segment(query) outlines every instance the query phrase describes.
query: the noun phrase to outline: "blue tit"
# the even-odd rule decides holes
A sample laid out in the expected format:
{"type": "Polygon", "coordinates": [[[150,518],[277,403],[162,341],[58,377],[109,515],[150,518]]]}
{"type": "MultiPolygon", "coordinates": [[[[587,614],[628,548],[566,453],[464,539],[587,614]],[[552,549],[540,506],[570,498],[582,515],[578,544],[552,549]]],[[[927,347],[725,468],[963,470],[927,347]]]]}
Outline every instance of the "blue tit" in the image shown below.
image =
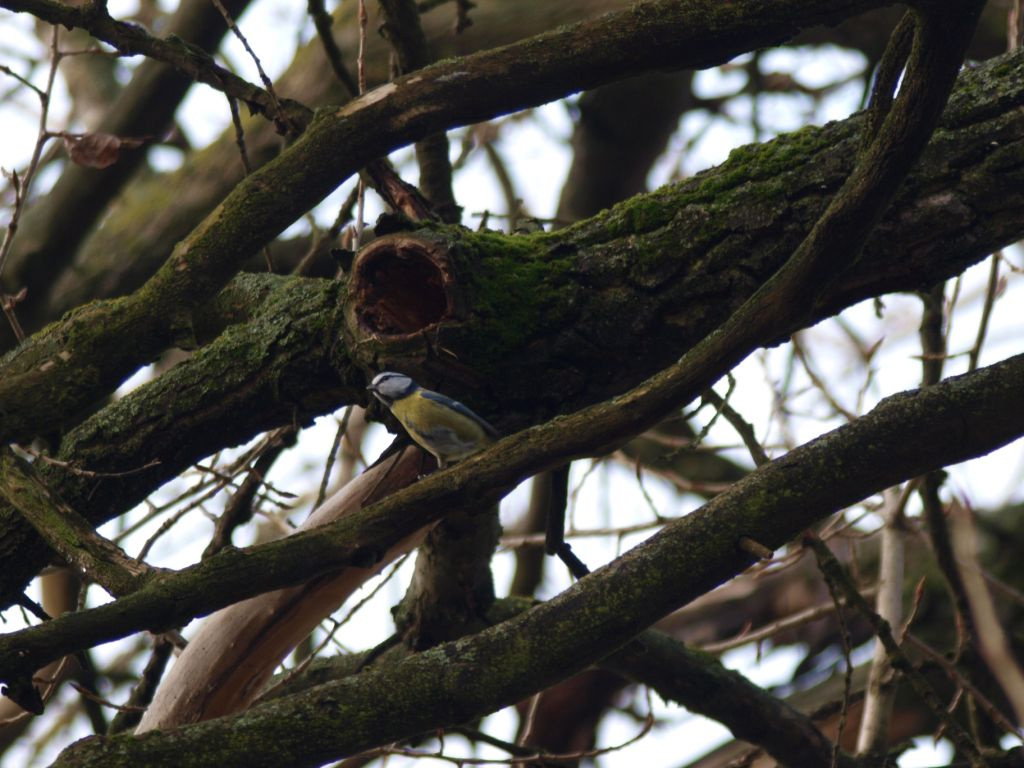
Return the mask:
{"type": "Polygon", "coordinates": [[[424,389],[409,377],[395,372],[382,372],[375,377],[367,389],[391,411],[415,442],[436,457],[439,468],[444,469],[448,464],[462,460],[484,449],[500,437],[499,433],[487,422],[461,403],[436,392],[424,389]]]}

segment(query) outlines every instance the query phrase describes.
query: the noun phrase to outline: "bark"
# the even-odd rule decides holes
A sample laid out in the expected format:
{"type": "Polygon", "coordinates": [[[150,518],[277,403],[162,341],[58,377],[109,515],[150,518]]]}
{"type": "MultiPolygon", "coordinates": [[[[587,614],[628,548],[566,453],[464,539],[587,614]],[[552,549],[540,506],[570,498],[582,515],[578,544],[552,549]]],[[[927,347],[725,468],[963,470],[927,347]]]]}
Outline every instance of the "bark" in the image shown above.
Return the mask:
{"type": "MultiPolygon", "coordinates": [[[[179,171],[135,177],[97,231],[81,228],[79,220],[66,221],[67,210],[46,204],[24,222],[24,241],[17,243],[2,284],[13,292],[27,284],[30,296],[22,306],[26,327],[34,329],[88,300],[122,295],[139,287],[167,259],[174,244],[186,236],[245,175],[232,128],[211,146],[189,154],[179,171]],[[73,268],[63,273],[51,268],[44,274],[30,273],[34,264],[62,264],[74,257],[73,268]],[[137,224],[146,220],[144,232],[137,224]]],[[[474,24],[458,36],[451,34],[452,18],[443,8],[422,18],[429,42],[442,58],[498,46],[626,5],[626,0],[569,0],[560,3],[532,2],[525,13],[522,0],[483,3],[473,12],[474,24]]],[[[333,76],[319,41],[314,39],[297,53],[294,63],[275,85],[279,93],[310,106],[345,103],[352,97],[333,76]]],[[[153,119],[175,103],[171,92],[164,92],[162,81],[145,80],[154,70],[181,79],[164,64],[152,61],[143,64],[136,76],[141,94],[158,102],[155,107],[122,99],[136,120],[146,124],[112,123],[110,132],[130,135],[163,133],[153,119]]],[[[119,188],[131,177],[116,168],[114,173],[83,172],[80,168],[59,184],[78,200],[93,202],[119,188]],[[124,176],[116,182],[106,181],[112,176],[124,176]],[[99,193],[94,187],[102,179],[99,193]]],[[[243,120],[250,163],[257,169],[279,154],[285,145],[273,124],[262,117],[249,117],[243,120]]],[[[389,47],[380,35],[370,33],[367,40],[367,78],[371,88],[389,80],[389,47]]],[[[335,22],[336,37],[350,70],[354,70],[357,45],[354,8],[342,3],[335,22]]],[[[191,43],[204,47],[204,35],[222,25],[220,14],[209,3],[196,5],[216,15],[198,34],[186,28],[172,30],[191,43]]],[[[369,3],[370,30],[378,28],[377,3],[369,3]]],[[[6,328],[0,328],[0,350],[12,346],[6,328]]],[[[238,7],[225,3],[232,12],[238,7]]]]}
{"type": "MultiPolygon", "coordinates": [[[[95,303],[32,338],[0,362],[0,402],[33,392],[34,407],[5,415],[0,434],[17,440],[68,423],[70,417],[101,393],[106,394],[135,369],[172,343],[184,330],[179,323],[193,310],[210,299],[225,285],[249,254],[269,241],[360,168],[388,151],[441,130],[550,101],[580,89],[662,67],[707,66],[755,46],[783,41],[805,26],[837,20],[850,11],[850,0],[833,0],[828,4],[791,0],[782,6],[735,9],[717,4],[692,6],[661,0],[542,35],[512,46],[435,64],[373,91],[341,109],[323,113],[284,154],[238,184],[211,214],[176,246],[170,258],[139,290],[122,299],[95,303]],[[87,355],[66,347],[67,338],[81,338],[87,355]],[[126,348],[121,339],[134,330],[134,344],[126,348]],[[501,77],[507,87],[495,90],[492,82],[501,77]],[[103,337],[95,338],[95,328],[109,329],[103,337]],[[716,33],[704,34],[705,23],[716,33]]],[[[874,0],[861,0],[871,8],[874,0]]]]}
{"type": "MultiPolygon", "coordinates": [[[[470,373],[440,382],[508,432],[615,395],[677,358],[739,306],[787,258],[852,167],[861,117],[735,151],[727,163],[695,178],[637,198],[565,231],[528,237],[451,230],[398,234],[366,249],[387,262],[398,258],[386,244],[405,241],[442,255],[447,269],[475,276],[469,282],[445,284],[460,294],[428,305],[420,320],[470,373]],[[444,312],[457,312],[457,321],[431,325],[444,312]]],[[[66,437],[58,457],[106,473],[136,470],[156,458],[161,464],[125,478],[85,479],[55,468],[42,469],[54,490],[94,524],[123,512],[194,461],[271,427],[298,422],[362,399],[363,376],[338,340],[346,331],[338,310],[342,287],[326,281],[253,277],[237,281],[219,304],[188,321],[193,342],[213,336],[229,321],[237,324],[184,365],[90,418],[66,437]]],[[[1024,119],[1020,116],[1022,56],[1008,56],[965,72],[931,144],[865,247],[859,262],[815,300],[812,322],[863,299],[894,291],[914,290],[962,271],[995,249],[1024,236],[1018,170],[1024,119]]],[[[17,514],[0,508],[0,551],[9,565],[0,576],[5,605],[45,561],[45,551],[17,514]]],[[[426,342],[413,326],[403,339],[390,339],[379,362],[423,366],[422,379],[437,383],[438,370],[425,356],[426,342]]],[[[53,408],[35,389],[10,389],[8,395],[21,409],[3,417],[24,419],[53,408]]],[[[445,271],[423,255],[418,266],[443,286],[445,271]]],[[[367,331],[354,323],[348,333],[365,340],[367,331]]],[[[395,299],[405,283],[394,281],[395,299]]]]}
{"type": "MultiPolygon", "coordinates": [[[[42,429],[70,428],[60,454],[71,461],[161,462],[128,478],[73,476],[50,470],[61,497],[91,522],[115,516],[198,456],[278,423],[294,423],[362,397],[363,371],[383,365],[401,367],[469,402],[510,433],[569,410],[587,410],[511,437],[498,460],[492,453],[327,529],[243,552],[226,552],[194,568],[150,580],[116,603],[6,637],[0,647],[0,678],[19,687],[37,666],[68,652],[148,627],[169,626],[251,595],[350,567],[379,565],[396,542],[449,513],[494,500],[526,476],[620,444],[699,393],[739,357],[866,297],[913,288],[957,273],[996,247],[1019,237],[1019,60],[1009,57],[965,75],[928,152],[856,259],[864,235],[885,207],[881,196],[861,195],[875,209],[818,248],[812,292],[802,280],[788,304],[715,360],[701,341],[751,299],[795,252],[803,253],[811,230],[854,170],[863,120],[798,133],[763,148],[740,150],[720,169],[556,233],[513,238],[436,226],[393,232],[359,253],[345,285],[311,280],[237,279],[214,307],[209,304],[250,252],[375,153],[446,127],[624,74],[622,56],[647,54],[635,67],[658,67],[688,55],[694,65],[729,53],[733,33],[749,46],[753,22],[764,41],[848,9],[789,3],[782,10],[802,18],[732,18],[722,9],[714,41],[678,40],[681,20],[647,19],[645,7],[506,50],[427,69],[314,122],[295,146],[245,183],[182,243],[153,279],[126,300],[87,306],[0,362],[4,436],[27,439],[42,429]],[[202,347],[195,357],[150,386],[87,419],[82,416],[133,367],[171,344],[202,347]],[[631,49],[612,35],[630,21],[633,34],[666,41],[651,52],[631,49]],[[517,66],[512,87],[493,96],[486,87],[497,66],[517,66]],[[540,78],[530,69],[554,42],[569,50],[540,78]],[[668,366],[698,344],[694,367],[668,366]],[[260,310],[231,303],[249,289],[260,310]],[[372,122],[381,136],[361,133],[372,122]]],[[[243,736],[265,729],[268,739],[227,761],[279,761],[279,750],[311,763],[386,738],[408,736],[491,710],[610,653],[652,620],[742,567],[735,542],[745,535],[770,544],[877,486],[991,449],[1021,434],[1019,357],[977,374],[890,402],[846,431],[782,458],[716,501],[686,529],[675,527],[513,626],[510,636],[491,630],[363,682],[385,690],[412,681],[410,696],[397,704],[398,718],[350,680],[320,698],[283,701],[228,724],[243,736]],[[304,744],[286,741],[265,720],[289,724],[315,710],[324,717],[304,744]],[[675,537],[684,533],[701,544],[684,552],[675,537]],[[466,692],[461,701],[437,702],[432,696],[466,692]],[[913,429],[924,445],[896,442],[913,429]],[[450,655],[470,656],[453,674],[450,655]],[[335,735],[338,719],[353,727],[335,735]]],[[[125,748],[135,763],[193,749],[191,740],[220,734],[206,761],[229,749],[224,732],[186,729],[169,737],[105,742],[96,750],[125,748]]],[[[4,587],[17,591],[48,554],[9,508],[3,546],[16,550],[4,587]]],[[[887,198],[908,159],[898,156],[869,177],[887,198]]],[[[822,763],[823,742],[806,732],[796,740],[822,763]]]]}
{"type": "MultiPolygon", "coordinates": [[[[890,397],[864,417],[819,438],[762,467],[697,512],[667,525],[661,532],[546,603],[476,635],[420,653],[399,664],[268,703],[245,714],[142,737],[91,738],[67,751],[57,765],[127,765],[171,759],[221,765],[273,765],[287,758],[294,765],[310,765],[443,726],[460,723],[516,701],[591,664],[626,644],[641,628],[746,568],[752,559],[737,546],[744,535],[771,547],[780,546],[816,520],[864,497],[935,466],[951,464],[998,447],[1024,433],[1023,357],[1017,357],[921,390],[890,397]]],[[[448,507],[474,504],[503,478],[513,477],[537,455],[506,439],[503,450],[493,450],[447,473],[454,487],[441,494],[446,478],[438,475],[355,516],[381,521],[395,499],[411,500],[418,490],[434,490],[433,503],[448,507]],[[467,498],[454,488],[473,489],[467,498]]],[[[559,428],[533,431],[548,464],[555,464],[554,446],[573,442],[555,435],[559,428]]],[[[9,647],[0,652],[0,667],[7,676],[16,656],[9,647]]],[[[403,506],[403,512],[421,521],[423,499],[403,506]]]]}

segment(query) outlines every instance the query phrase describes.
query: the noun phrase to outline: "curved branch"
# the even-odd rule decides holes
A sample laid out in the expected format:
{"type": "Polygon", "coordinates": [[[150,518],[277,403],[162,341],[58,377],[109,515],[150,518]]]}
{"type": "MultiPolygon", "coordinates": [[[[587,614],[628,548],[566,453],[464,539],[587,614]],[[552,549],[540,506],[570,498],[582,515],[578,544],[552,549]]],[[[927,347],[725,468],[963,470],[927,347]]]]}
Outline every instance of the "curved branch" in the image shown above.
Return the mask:
{"type": "MultiPolygon", "coordinates": [[[[606,656],[662,616],[743,570],[751,560],[736,544],[745,535],[774,548],[824,516],[908,477],[990,451],[1024,434],[1024,355],[924,389],[888,398],[868,414],[765,465],[696,512],[670,524],[653,537],[544,604],[470,638],[438,646],[387,669],[375,670],[257,707],[249,713],[144,736],[89,739],[65,752],[58,765],[110,765],[119,758],[135,765],[199,752],[211,764],[245,766],[286,756],[296,765],[309,765],[418,733],[465,721],[515,702],[606,656]]],[[[363,522],[364,546],[383,528],[419,524],[443,510],[472,505],[515,482],[524,470],[565,461],[574,430],[587,431],[582,413],[522,433],[447,472],[435,475],[351,518],[363,522]]],[[[92,613],[118,614],[109,605],[12,635],[0,647],[0,675],[6,678],[20,666],[18,650],[38,665],[46,659],[30,636],[61,622],[69,635],[71,624],[92,613]]],[[[263,558],[255,548],[248,551],[249,562],[263,558]]],[[[222,574],[231,587],[236,580],[229,571],[222,574]]],[[[310,537],[331,537],[333,527],[310,537]]],[[[48,648],[49,655],[69,650],[65,648],[48,648]]],[[[286,548],[300,537],[275,545],[286,548]]]]}
{"type": "MultiPolygon", "coordinates": [[[[510,431],[614,396],[677,358],[732,313],[796,246],[851,169],[862,118],[857,117],[736,151],[726,163],[691,180],[633,200],[566,231],[530,238],[444,230],[431,236],[462,244],[466,258],[485,257],[486,270],[473,269],[475,289],[462,283],[457,301],[476,310],[453,326],[433,326],[430,312],[413,335],[421,343],[434,335],[484,382],[472,394],[484,413],[510,431]],[[607,319],[627,315],[637,333],[625,334],[607,319]],[[545,327],[536,327],[536,301],[544,299],[545,327]],[[532,384],[540,374],[550,384],[541,391],[532,384]]],[[[142,474],[97,482],[42,468],[52,489],[96,525],[118,515],[201,457],[265,430],[329,412],[361,396],[362,376],[338,342],[340,324],[324,322],[338,312],[339,285],[309,280],[250,276],[235,281],[216,304],[232,315],[244,306],[260,317],[201,352],[197,357],[93,416],[69,434],[58,457],[103,472],[127,472],[157,458],[161,463],[142,474]]],[[[1024,55],[1004,57],[964,72],[931,145],[866,244],[860,260],[815,301],[813,322],[861,300],[889,292],[914,290],[960,272],[1000,246],[1024,237],[1020,194],[1024,128],[1024,55]]],[[[15,511],[0,504],[0,605],[7,605],[46,561],[47,550],[15,511]]],[[[192,320],[200,338],[218,334],[224,321],[192,320]]],[[[405,361],[416,367],[427,353],[417,347],[405,361]]],[[[439,273],[443,301],[456,301],[439,273]]],[[[34,392],[10,396],[24,408],[34,392]]],[[[423,240],[423,232],[399,234],[401,240],[423,240]]],[[[372,250],[385,259],[387,238],[372,250]]]]}
{"type": "Polygon", "coordinates": [[[772,4],[730,5],[708,0],[692,3],[675,0],[656,0],[498,49],[432,65],[375,90],[332,113],[322,113],[287,151],[238,184],[222,203],[176,247],[168,260],[142,288],[124,299],[95,303],[36,334],[0,362],[0,402],[14,402],[32,392],[23,409],[3,414],[0,437],[21,440],[68,422],[77,411],[109,392],[138,367],[172,343],[177,321],[220,290],[248,257],[370,161],[421,137],[449,128],[547,102],[585,88],[651,69],[710,66],[754,47],[781,42],[807,26],[835,21],[852,12],[887,4],[884,0],[788,0],[772,4]],[[122,338],[131,331],[135,342],[125,346],[122,338]],[[493,87],[499,77],[503,88],[493,87]]]}

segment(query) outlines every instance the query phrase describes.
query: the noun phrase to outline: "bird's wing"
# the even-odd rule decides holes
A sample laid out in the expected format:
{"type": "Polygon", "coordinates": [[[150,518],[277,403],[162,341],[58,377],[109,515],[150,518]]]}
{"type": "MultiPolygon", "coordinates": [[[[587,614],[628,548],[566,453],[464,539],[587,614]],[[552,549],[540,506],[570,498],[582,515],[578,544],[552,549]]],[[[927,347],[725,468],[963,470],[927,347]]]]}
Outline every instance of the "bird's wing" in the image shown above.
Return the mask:
{"type": "Polygon", "coordinates": [[[426,398],[442,404],[473,420],[480,425],[489,436],[495,439],[500,438],[500,433],[491,425],[485,420],[461,403],[436,392],[425,389],[421,391],[421,395],[426,398]]]}

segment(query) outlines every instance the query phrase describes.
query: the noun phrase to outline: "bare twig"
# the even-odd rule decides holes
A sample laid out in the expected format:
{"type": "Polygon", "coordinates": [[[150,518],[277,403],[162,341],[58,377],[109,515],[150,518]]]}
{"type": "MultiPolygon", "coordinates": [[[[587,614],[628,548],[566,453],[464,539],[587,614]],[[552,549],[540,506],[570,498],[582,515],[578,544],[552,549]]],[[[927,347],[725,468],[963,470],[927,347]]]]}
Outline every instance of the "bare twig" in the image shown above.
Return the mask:
{"type": "Polygon", "coordinates": [[[355,407],[350,405],[345,410],[342,418],[338,425],[333,442],[328,454],[315,502],[312,509],[318,508],[323,502],[326,496],[327,490],[330,480],[331,471],[337,456],[339,449],[347,431],[353,407],[355,407]]]}
{"type": "MultiPolygon", "coordinates": [[[[831,757],[831,768],[836,768],[840,755],[840,747],[845,729],[851,698],[853,669],[851,639],[844,611],[848,602],[841,599],[838,586],[833,580],[826,578],[826,582],[834,607],[839,628],[844,662],[844,675],[843,694],[839,719],[831,757]]],[[[821,547],[831,556],[825,544],[815,536],[821,547]]],[[[820,565],[822,557],[819,553],[818,557],[820,565]]]]}
{"type": "Polygon", "coordinates": [[[855,420],[856,415],[839,402],[838,398],[833,394],[827,384],[816,371],[807,355],[801,340],[802,334],[793,334],[791,341],[796,358],[801,364],[815,389],[817,389],[836,413],[849,421],[855,420]]]}
{"type": "Polygon", "coordinates": [[[153,694],[161,679],[174,646],[173,641],[165,635],[159,635],[154,638],[152,651],[138,682],[133,688],[126,703],[126,709],[122,710],[112,719],[108,733],[119,733],[135,726],[141,718],[139,714],[152,699],[153,694]]]}
{"type": "MultiPolygon", "coordinates": [[[[767,624],[752,631],[743,632],[731,638],[717,642],[703,644],[698,647],[702,651],[717,655],[731,649],[766,640],[782,632],[819,620],[836,611],[837,607],[836,602],[829,602],[808,608],[767,624]]],[[[861,590],[868,598],[875,593],[875,588],[861,590]]]]}
{"type": "Polygon", "coordinates": [[[709,402],[716,408],[735,430],[747,448],[756,466],[762,466],[770,461],[765,449],[757,439],[752,425],[748,422],[744,418],[713,390],[709,389],[702,395],[703,399],[709,402]]]}
{"type": "Polygon", "coordinates": [[[759,542],[747,536],[743,536],[739,538],[737,545],[740,550],[745,552],[760,560],[771,560],[775,552],[759,542]]]}
{"type": "Polygon", "coordinates": [[[179,38],[165,40],[151,35],[140,25],[119,21],[109,15],[103,2],[95,0],[76,6],[52,0],[4,0],[3,7],[18,12],[28,12],[37,18],[55,25],[86,30],[94,37],[112,46],[124,55],[143,55],[168,64],[187,77],[244,101],[254,113],[269,116],[281,131],[292,129],[301,132],[312,117],[312,110],[294,101],[282,100],[216,64],[206,51],[179,38]]]}
{"type": "Polygon", "coordinates": [[[72,681],[71,686],[83,696],[103,706],[117,711],[123,713],[141,713],[146,708],[127,704],[123,706],[102,697],[77,682],[72,681]]]}
{"type": "Polygon", "coordinates": [[[261,486],[265,485],[267,474],[280,455],[295,443],[296,437],[295,429],[290,426],[280,428],[269,434],[263,444],[263,449],[257,457],[243,482],[225,505],[223,513],[218,517],[214,532],[210,542],[202,554],[203,559],[211,556],[229,544],[234,530],[251,519],[254,511],[254,500],[261,486]]]}
{"type": "MultiPolygon", "coordinates": [[[[884,523],[881,536],[877,605],[879,616],[891,626],[898,626],[902,620],[902,594],[905,559],[905,539],[902,499],[905,503],[906,495],[891,487],[884,492],[885,506],[883,511],[884,523]]],[[[858,734],[857,754],[883,754],[888,741],[888,727],[897,688],[888,684],[891,671],[887,650],[881,640],[876,640],[858,734]]]]}
{"type": "Polygon", "coordinates": [[[351,606],[342,619],[332,621],[332,628],[326,634],[324,638],[308,656],[271,686],[261,693],[260,699],[265,700],[273,697],[274,693],[284,687],[299,675],[303,673],[333,639],[336,633],[346,624],[391,581],[408,559],[410,554],[406,553],[396,560],[387,573],[379,581],[368,594],[351,606]]]}
{"type": "Polygon", "coordinates": [[[290,122],[285,111],[282,106],[274,89],[273,83],[263,68],[260,60],[252,48],[229,12],[224,6],[220,0],[212,0],[213,4],[221,14],[226,24],[242,45],[253,61],[256,67],[261,80],[265,87],[275,114],[286,123],[286,128],[291,132],[301,132],[300,128],[290,122]]]}
{"type": "Polygon", "coordinates": [[[985,695],[981,690],[977,688],[945,654],[941,653],[911,633],[907,633],[904,637],[905,641],[913,645],[924,653],[944,670],[949,678],[962,688],[967,691],[980,706],[989,718],[1007,732],[1015,735],[1024,742],[1024,730],[1018,725],[1010,721],[985,695]]]}
{"type": "MultiPolygon", "coordinates": [[[[368,22],[365,0],[359,0],[358,7],[359,42],[357,62],[357,69],[358,91],[359,95],[365,94],[366,89],[365,51],[366,39],[366,33],[368,22]]],[[[357,250],[361,246],[364,224],[365,190],[365,183],[361,175],[357,185],[358,193],[356,219],[353,232],[353,250],[357,250]]]]}
{"type": "Polygon", "coordinates": [[[308,0],[307,9],[314,22],[315,27],[327,58],[337,79],[343,84],[350,96],[355,97],[359,92],[358,85],[344,65],[343,56],[331,31],[333,20],[330,14],[326,11],[323,0],[308,0]]]}
{"type": "MultiPolygon", "coordinates": [[[[975,342],[969,353],[969,361],[968,370],[972,371],[977,369],[981,351],[987,332],[992,310],[999,291],[1000,282],[999,277],[999,267],[1001,259],[1001,252],[997,251],[990,259],[990,269],[982,311],[975,342]]],[[[1018,7],[1019,3],[1015,1],[1013,7],[1018,7]]]]}
{"type": "Polygon", "coordinates": [[[954,530],[953,545],[957,558],[957,563],[976,631],[975,636],[979,652],[992,672],[993,678],[1003,691],[1013,708],[1018,723],[1024,722],[1024,675],[1013,654],[1004,628],[998,618],[994,602],[981,573],[982,569],[977,559],[977,538],[971,510],[955,499],[950,506],[950,515],[954,530]]]}
{"type": "Polygon", "coordinates": [[[104,472],[91,470],[77,466],[74,462],[60,460],[43,453],[34,450],[27,446],[19,446],[19,450],[23,451],[37,460],[49,465],[59,467],[76,476],[96,479],[105,478],[123,478],[139,474],[160,465],[160,461],[156,459],[150,461],[145,464],[135,468],[119,472],[104,472]]]}
{"type": "Polygon", "coordinates": [[[904,674],[915,690],[933,713],[944,725],[947,733],[957,749],[970,760],[973,767],[986,765],[978,747],[961,725],[949,713],[933,687],[908,658],[894,637],[888,623],[872,610],[850,579],[841,565],[821,539],[811,531],[804,533],[804,543],[812,548],[818,560],[819,566],[830,588],[842,592],[848,605],[858,611],[870,624],[887,651],[892,666],[904,674]]]}
{"type": "MultiPolygon", "coordinates": [[[[59,27],[53,26],[50,49],[51,54],[50,65],[45,89],[41,91],[37,88],[33,88],[40,100],[40,111],[39,126],[36,140],[28,166],[21,178],[14,171],[11,175],[15,196],[14,207],[0,247],[0,276],[2,276],[8,256],[11,251],[22,213],[38,169],[43,148],[50,137],[47,127],[50,103],[56,75],[61,58],[59,47],[59,27]]],[[[0,292],[0,308],[7,317],[16,338],[19,342],[25,339],[25,335],[15,314],[15,306],[20,299],[24,298],[24,294],[11,296],[0,292]]]]}
{"type": "MultiPolygon", "coordinates": [[[[527,755],[517,755],[504,759],[452,756],[444,753],[443,740],[438,750],[434,751],[418,750],[399,747],[395,745],[379,748],[362,753],[361,757],[374,757],[382,755],[398,755],[416,758],[431,758],[452,763],[458,766],[469,765],[525,765],[534,764],[547,765],[563,763],[572,765],[623,749],[636,743],[650,732],[655,723],[653,715],[649,712],[643,719],[641,730],[631,738],[624,742],[613,746],[559,754],[537,751],[527,755]]],[[[509,749],[510,752],[518,752],[518,749],[509,749]]]]}
{"type": "MultiPolygon", "coordinates": [[[[924,476],[919,489],[930,542],[956,614],[957,643],[956,656],[958,657],[973,633],[963,585],[956,565],[944,508],[938,492],[946,478],[943,470],[935,470],[924,476]]],[[[938,383],[941,379],[948,346],[947,342],[948,330],[945,311],[944,284],[940,283],[921,295],[923,306],[920,334],[922,349],[922,385],[927,386],[938,383]]]]}
{"type": "Polygon", "coordinates": [[[522,215],[522,201],[516,191],[514,182],[503,158],[495,146],[493,138],[489,136],[480,140],[480,146],[484,151],[489,161],[505,200],[510,232],[515,230],[517,221],[522,215]]]}

